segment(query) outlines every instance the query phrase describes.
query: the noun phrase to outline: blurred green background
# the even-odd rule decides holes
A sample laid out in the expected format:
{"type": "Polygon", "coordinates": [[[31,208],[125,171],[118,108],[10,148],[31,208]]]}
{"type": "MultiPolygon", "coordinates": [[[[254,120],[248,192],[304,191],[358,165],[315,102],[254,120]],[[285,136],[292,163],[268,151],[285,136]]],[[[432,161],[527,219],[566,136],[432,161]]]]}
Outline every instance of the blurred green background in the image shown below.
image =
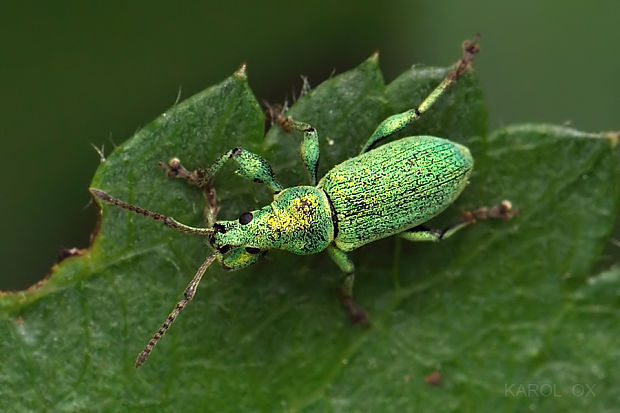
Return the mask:
{"type": "Polygon", "coordinates": [[[86,247],[97,216],[86,189],[100,158],[90,145],[105,146],[105,154],[174,103],[180,90],[181,100],[225,78],[247,60],[250,82],[258,98],[279,102],[300,86],[299,74],[308,75],[311,85],[318,84],[332,73],[352,68],[378,49],[381,53],[381,66],[388,82],[415,62],[445,66],[459,58],[461,41],[480,31],[482,52],[474,64],[487,98],[491,127],[520,122],[568,123],[587,131],[619,130],[620,126],[620,32],[617,25],[620,3],[612,0],[591,2],[543,1],[499,2],[491,0],[453,1],[334,2],[318,0],[302,5],[266,1],[221,5],[214,2],[188,2],[181,4],[159,0],[146,2],[96,2],[64,1],[3,5],[0,20],[1,63],[0,68],[0,151],[3,161],[1,179],[3,193],[0,208],[2,219],[0,289],[23,289],[44,276],[56,259],[59,246],[86,247]]]}

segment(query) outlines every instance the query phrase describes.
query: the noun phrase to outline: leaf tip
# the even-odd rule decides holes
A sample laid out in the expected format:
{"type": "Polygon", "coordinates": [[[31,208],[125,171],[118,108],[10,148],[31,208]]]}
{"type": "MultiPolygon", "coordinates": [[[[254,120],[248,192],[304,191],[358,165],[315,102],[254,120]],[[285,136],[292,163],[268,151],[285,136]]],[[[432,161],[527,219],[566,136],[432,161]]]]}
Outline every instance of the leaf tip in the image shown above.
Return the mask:
{"type": "Polygon", "coordinates": [[[371,55],[358,66],[358,68],[364,68],[372,70],[378,70],[379,68],[379,51],[376,51],[371,55]]]}
{"type": "Polygon", "coordinates": [[[607,132],[605,135],[609,140],[612,148],[616,148],[618,144],[619,138],[620,140],[620,131],[610,131],[612,132],[607,132]]]}
{"type": "Polygon", "coordinates": [[[236,76],[243,79],[247,79],[247,62],[243,62],[234,74],[236,76]]]}

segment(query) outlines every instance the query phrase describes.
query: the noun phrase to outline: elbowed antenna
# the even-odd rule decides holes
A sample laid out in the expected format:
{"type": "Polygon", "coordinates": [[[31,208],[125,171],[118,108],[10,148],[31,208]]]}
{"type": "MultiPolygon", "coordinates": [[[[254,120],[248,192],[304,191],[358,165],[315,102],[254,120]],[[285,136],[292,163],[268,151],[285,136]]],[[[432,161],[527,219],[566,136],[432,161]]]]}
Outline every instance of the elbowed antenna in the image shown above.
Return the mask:
{"type": "Polygon", "coordinates": [[[136,368],[143,364],[146,361],[154,347],[174,321],[180,312],[194,296],[198,285],[207,269],[217,257],[219,253],[215,252],[206,258],[191,281],[188,285],[184,293],[184,299],[178,302],[173,310],[166,319],[158,331],[153,336],[139,355],[136,360],[135,366],[136,368]]]}
{"type": "Polygon", "coordinates": [[[102,190],[95,188],[90,188],[89,191],[97,198],[112,205],[113,205],[161,222],[168,227],[178,231],[205,236],[211,235],[213,233],[213,229],[209,228],[199,228],[188,226],[177,221],[173,218],[165,215],[132,205],[120,200],[114,198],[102,190]]]}

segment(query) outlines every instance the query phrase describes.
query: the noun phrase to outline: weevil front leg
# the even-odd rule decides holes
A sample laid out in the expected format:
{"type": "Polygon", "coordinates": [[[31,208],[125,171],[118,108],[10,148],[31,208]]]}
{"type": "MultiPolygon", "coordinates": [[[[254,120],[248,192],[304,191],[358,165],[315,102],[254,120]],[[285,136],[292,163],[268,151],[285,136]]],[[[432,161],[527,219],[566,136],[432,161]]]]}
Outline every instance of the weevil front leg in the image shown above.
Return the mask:
{"type": "Polygon", "coordinates": [[[418,226],[398,234],[398,236],[410,241],[426,241],[437,242],[448,238],[464,228],[475,223],[479,220],[494,219],[509,219],[518,214],[518,210],[513,209],[511,202],[504,199],[501,203],[490,208],[484,207],[471,211],[465,211],[462,215],[462,220],[441,230],[435,229],[430,229],[424,226],[418,226]]]}
{"type": "Polygon", "coordinates": [[[240,168],[236,172],[241,176],[252,181],[264,184],[275,193],[281,192],[282,187],[275,177],[272,167],[265,159],[258,155],[239,147],[230,150],[218,157],[212,165],[207,169],[197,169],[192,173],[182,166],[178,158],[172,158],[166,166],[160,162],[160,166],[164,168],[169,176],[187,180],[191,183],[201,188],[207,188],[211,185],[211,181],[213,177],[227,161],[231,159],[236,161],[240,168]]]}
{"type": "Polygon", "coordinates": [[[463,43],[463,55],[455,70],[449,72],[443,80],[424,100],[417,108],[413,108],[406,111],[389,117],[382,122],[376,129],[364,145],[360,153],[364,153],[368,151],[380,141],[414,122],[422,116],[446,91],[450,86],[454,84],[460,75],[470,66],[474,56],[479,50],[476,37],[473,41],[467,41],[463,43]]]}
{"type": "Polygon", "coordinates": [[[343,281],[340,288],[340,299],[349,312],[351,321],[352,323],[366,326],[370,324],[367,315],[364,310],[359,307],[353,300],[353,289],[355,278],[355,268],[351,259],[347,256],[345,252],[332,245],[328,247],[327,251],[332,259],[345,274],[343,281]]]}
{"type": "Polygon", "coordinates": [[[297,121],[290,117],[283,114],[286,110],[286,103],[283,107],[279,105],[271,105],[264,101],[266,108],[266,113],[267,117],[280,126],[287,134],[293,130],[299,131],[303,133],[303,139],[301,145],[300,152],[302,160],[309,174],[310,182],[314,187],[317,183],[318,165],[320,154],[318,135],[315,129],[309,124],[297,121]]]}
{"type": "Polygon", "coordinates": [[[202,189],[209,187],[210,183],[206,175],[206,169],[198,168],[191,172],[185,168],[177,157],[172,157],[167,164],[160,162],[158,164],[161,168],[165,170],[168,176],[172,178],[183,179],[196,186],[202,189]]]}
{"type": "Polygon", "coordinates": [[[212,185],[212,180],[207,178],[206,169],[198,168],[191,172],[184,167],[178,158],[174,157],[166,164],[162,162],[159,162],[159,166],[166,171],[168,176],[172,178],[183,179],[187,180],[189,183],[196,186],[202,190],[206,199],[205,214],[207,222],[207,227],[211,228],[216,221],[219,210],[215,188],[212,185]]]}
{"type": "Polygon", "coordinates": [[[296,130],[303,133],[303,139],[301,145],[300,152],[302,160],[309,174],[310,182],[313,187],[317,184],[318,165],[320,154],[318,135],[315,128],[308,124],[294,120],[290,117],[282,115],[278,109],[268,106],[270,112],[270,116],[275,118],[275,120],[285,132],[290,132],[296,130]]]}

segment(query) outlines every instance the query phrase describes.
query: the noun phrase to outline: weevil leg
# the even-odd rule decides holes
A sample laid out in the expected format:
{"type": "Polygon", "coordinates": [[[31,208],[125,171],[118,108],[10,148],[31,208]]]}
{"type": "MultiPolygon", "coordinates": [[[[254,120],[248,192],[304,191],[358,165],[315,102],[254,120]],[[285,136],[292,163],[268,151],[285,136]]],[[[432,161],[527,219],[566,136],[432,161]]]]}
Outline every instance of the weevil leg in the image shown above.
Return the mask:
{"type": "Polygon", "coordinates": [[[169,161],[168,165],[160,164],[167,172],[169,176],[188,180],[191,183],[201,188],[206,188],[210,187],[213,177],[228,160],[232,159],[236,161],[240,168],[235,172],[243,177],[253,181],[264,184],[271,189],[275,194],[282,190],[282,186],[277,180],[271,166],[265,159],[258,155],[239,147],[230,150],[218,157],[212,165],[207,169],[197,169],[193,172],[190,172],[182,166],[177,158],[173,158],[169,161]]]}
{"type": "Polygon", "coordinates": [[[315,128],[308,124],[297,121],[290,117],[283,114],[286,110],[286,103],[284,107],[273,105],[263,102],[266,108],[266,113],[267,117],[280,126],[285,132],[290,133],[293,129],[303,133],[303,139],[301,144],[300,153],[305,166],[308,171],[311,185],[315,186],[317,183],[318,165],[320,154],[318,135],[315,128]]]}
{"type": "Polygon", "coordinates": [[[311,126],[305,123],[299,122],[292,120],[294,129],[303,132],[304,137],[303,138],[300,150],[301,156],[305,166],[308,171],[311,185],[316,187],[317,183],[318,165],[320,153],[318,137],[316,130],[311,126]]]}
{"type": "Polygon", "coordinates": [[[334,246],[329,246],[327,250],[332,259],[345,274],[343,281],[340,288],[340,298],[343,304],[347,308],[352,323],[366,326],[370,324],[367,315],[364,310],[359,307],[353,300],[353,290],[355,278],[355,269],[354,264],[351,259],[347,256],[345,252],[334,246]]]}
{"type": "Polygon", "coordinates": [[[288,110],[288,104],[285,100],[284,104],[271,104],[267,101],[263,99],[262,101],[263,111],[266,120],[272,128],[276,124],[280,125],[286,133],[292,132],[289,126],[288,117],[283,114],[288,110]]]}
{"type": "Polygon", "coordinates": [[[463,55],[461,59],[454,70],[450,71],[442,81],[424,100],[417,108],[413,108],[406,111],[389,117],[382,122],[376,129],[364,145],[360,153],[364,153],[368,151],[383,139],[400,130],[414,122],[419,118],[445,93],[450,86],[454,84],[460,75],[470,66],[474,56],[479,50],[477,44],[478,36],[472,41],[465,41],[463,44],[463,55]]]}
{"type": "Polygon", "coordinates": [[[479,220],[494,219],[509,219],[518,214],[518,210],[514,209],[510,201],[504,200],[501,203],[490,208],[484,207],[471,211],[465,211],[462,215],[462,219],[458,222],[441,230],[435,229],[430,229],[424,226],[417,226],[406,231],[399,233],[398,236],[410,241],[426,241],[437,242],[448,238],[464,228],[475,223],[479,220]]]}
{"type": "Polygon", "coordinates": [[[309,174],[310,182],[314,187],[317,183],[318,165],[320,154],[318,135],[315,128],[310,125],[309,124],[297,121],[287,116],[282,122],[279,122],[282,128],[286,131],[296,130],[303,133],[303,139],[301,145],[300,152],[302,160],[309,174]]]}
{"type": "Polygon", "coordinates": [[[183,179],[187,181],[191,184],[203,189],[211,185],[207,178],[205,169],[198,168],[191,172],[183,166],[178,158],[175,157],[170,159],[168,163],[160,162],[158,164],[161,168],[165,170],[168,176],[172,178],[183,179]]]}
{"type": "Polygon", "coordinates": [[[236,172],[237,174],[255,182],[264,184],[268,187],[275,193],[280,192],[283,188],[276,178],[272,168],[268,162],[260,156],[239,147],[230,150],[219,157],[206,172],[210,180],[226,162],[231,159],[235,160],[240,167],[236,172]]]}
{"type": "Polygon", "coordinates": [[[211,228],[216,221],[219,210],[215,189],[212,185],[212,180],[207,178],[206,170],[198,168],[191,172],[184,167],[178,158],[174,157],[166,164],[162,162],[159,162],[159,166],[166,171],[168,176],[172,178],[183,179],[187,180],[189,183],[196,186],[202,190],[206,199],[205,214],[207,222],[207,227],[211,228]]]}

